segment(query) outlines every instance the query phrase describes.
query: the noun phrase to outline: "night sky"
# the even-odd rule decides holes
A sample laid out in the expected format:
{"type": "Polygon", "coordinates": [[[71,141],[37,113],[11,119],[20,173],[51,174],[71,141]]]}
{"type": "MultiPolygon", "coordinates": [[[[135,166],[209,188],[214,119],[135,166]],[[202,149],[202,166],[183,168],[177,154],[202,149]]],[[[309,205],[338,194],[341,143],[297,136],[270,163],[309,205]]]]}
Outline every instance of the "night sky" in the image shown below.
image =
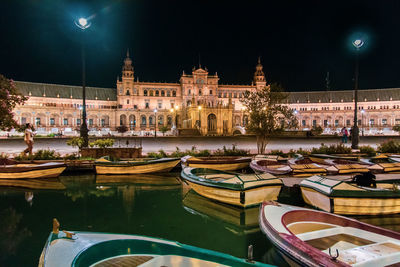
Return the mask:
{"type": "Polygon", "coordinates": [[[297,1],[290,0],[270,1],[225,1],[221,0],[181,1],[166,0],[160,1],[142,0],[126,1],[4,0],[0,2],[0,73],[13,80],[76,85],[81,85],[81,39],[86,38],[87,85],[115,88],[116,77],[121,74],[122,62],[129,47],[136,75],[141,81],[178,82],[183,70],[189,74],[194,65],[206,66],[211,74],[218,72],[221,84],[250,84],[258,56],[260,56],[268,82],[279,82],[289,91],[325,90],[325,77],[329,70],[332,90],[353,89],[355,50],[351,45],[351,36],[361,34],[367,42],[360,52],[360,89],[373,88],[400,87],[400,18],[400,1],[323,1],[319,0],[297,1]],[[91,27],[83,34],[74,24],[74,20],[81,16],[91,17],[91,27]]]}

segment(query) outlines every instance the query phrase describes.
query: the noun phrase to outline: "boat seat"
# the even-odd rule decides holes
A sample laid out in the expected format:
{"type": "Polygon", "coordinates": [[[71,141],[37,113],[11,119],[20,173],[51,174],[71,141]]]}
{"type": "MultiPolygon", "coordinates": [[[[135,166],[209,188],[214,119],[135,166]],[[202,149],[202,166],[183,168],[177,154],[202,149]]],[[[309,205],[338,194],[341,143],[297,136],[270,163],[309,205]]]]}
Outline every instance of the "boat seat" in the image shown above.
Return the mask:
{"type": "Polygon", "coordinates": [[[162,266],[167,266],[188,267],[195,267],[199,266],[210,267],[222,266],[223,267],[228,265],[226,265],[220,264],[208,261],[195,258],[191,258],[183,256],[175,255],[161,255],[157,257],[155,257],[151,260],[144,263],[144,264],[140,265],[140,267],[162,266]]]}
{"type": "Polygon", "coordinates": [[[400,262],[400,243],[395,241],[386,241],[363,246],[359,246],[347,249],[341,251],[339,248],[339,257],[338,259],[351,265],[357,264],[357,265],[363,266],[363,264],[370,266],[387,266],[397,264],[400,262]]]}
{"type": "Polygon", "coordinates": [[[317,231],[309,232],[296,235],[297,237],[303,241],[307,241],[316,239],[320,239],[325,237],[336,236],[334,235],[344,234],[352,236],[361,238],[367,240],[369,240],[374,243],[382,242],[390,240],[388,237],[377,234],[363,230],[352,227],[342,227],[338,227],[330,228],[317,231]]]}

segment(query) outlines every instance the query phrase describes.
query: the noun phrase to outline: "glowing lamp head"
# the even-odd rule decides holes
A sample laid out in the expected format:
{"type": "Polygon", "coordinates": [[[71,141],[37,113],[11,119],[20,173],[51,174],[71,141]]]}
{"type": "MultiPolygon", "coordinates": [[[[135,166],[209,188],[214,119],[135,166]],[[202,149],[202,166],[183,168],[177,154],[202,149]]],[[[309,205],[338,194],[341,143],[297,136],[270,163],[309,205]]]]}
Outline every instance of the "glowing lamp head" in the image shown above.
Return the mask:
{"type": "Polygon", "coordinates": [[[202,108],[202,106],[198,106],[198,110],[201,110],[202,108]]]}
{"type": "Polygon", "coordinates": [[[90,27],[91,25],[90,21],[86,20],[88,19],[82,17],[75,21],[76,26],[83,30],[84,30],[90,27]]]}
{"type": "Polygon", "coordinates": [[[157,113],[159,111],[156,109],[154,109],[154,113],[157,113]]]}
{"type": "Polygon", "coordinates": [[[171,113],[175,111],[174,110],[172,107],[170,110],[171,113]]]}
{"type": "Polygon", "coordinates": [[[353,41],[353,46],[357,48],[357,49],[361,48],[364,44],[363,40],[359,39],[357,39],[353,41]]]}
{"type": "Polygon", "coordinates": [[[79,26],[86,27],[87,23],[87,19],[83,18],[80,18],[78,21],[78,23],[81,25],[79,26]]]}
{"type": "Polygon", "coordinates": [[[179,108],[179,106],[177,105],[175,105],[175,110],[178,110],[179,108]]]}

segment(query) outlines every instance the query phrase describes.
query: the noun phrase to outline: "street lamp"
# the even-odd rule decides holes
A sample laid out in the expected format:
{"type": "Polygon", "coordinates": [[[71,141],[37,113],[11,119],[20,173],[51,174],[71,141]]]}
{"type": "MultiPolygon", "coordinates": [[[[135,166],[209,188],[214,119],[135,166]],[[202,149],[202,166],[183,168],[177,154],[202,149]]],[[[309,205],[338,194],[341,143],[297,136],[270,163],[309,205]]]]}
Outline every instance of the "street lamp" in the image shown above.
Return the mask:
{"type": "Polygon", "coordinates": [[[354,121],[352,133],[352,143],[351,147],[354,149],[358,149],[359,139],[359,132],[357,115],[358,107],[358,86],[359,66],[359,52],[360,48],[364,45],[364,41],[361,39],[355,39],[352,43],[356,50],[355,75],[354,94],[354,121]]]}
{"type": "Polygon", "coordinates": [[[156,109],[154,109],[155,117],[155,139],[157,137],[156,132],[157,134],[157,114],[158,110],[156,109]]]}
{"type": "Polygon", "coordinates": [[[245,125],[244,118],[244,113],[246,109],[247,108],[243,106],[241,107],[242,115],[242,127],[246,126],[245,125]]]}
{"type": "Polygon", "coordinates": [[[362,136],[364,136],[364,127],[363,124],[364,126],[363,120],[363,116],[365,112],[364,108],[363,110],[362,108],[361,113],[362,117],[361,122],[362,132],[362,136]]]}
{"type": "Polygon", "coordinates": [[[85,18],[79,18],[76,22],[75,20],[75,25],[81,29],[82,31],[82,43],[81,47],[82,65],[82,99],[83,103],[82,108],[82,120],[80,130],[80,137],[83,138],[83,147],[88,147],[88,129],[86,119],[86,90],[85,85],[86,80],[85,73],[85,50],[83,33],[85,29],[89,28],[92,24],[85,18]]]}
{"type": "Polygon", "coordinates": [[[199,116],[199,129],[201,133],[201,118],[200,114],[202,109],[202,106],[198,106],[199,116]]]}

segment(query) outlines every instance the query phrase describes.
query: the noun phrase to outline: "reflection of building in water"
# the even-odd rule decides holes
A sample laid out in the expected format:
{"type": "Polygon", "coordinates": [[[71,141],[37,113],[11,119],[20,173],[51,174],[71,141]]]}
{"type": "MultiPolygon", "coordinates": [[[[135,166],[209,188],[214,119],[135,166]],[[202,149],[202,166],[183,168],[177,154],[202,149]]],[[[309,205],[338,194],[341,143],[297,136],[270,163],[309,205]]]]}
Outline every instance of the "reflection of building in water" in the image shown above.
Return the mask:
{"type": "Polygon", "coordinates": [[[34,193],[32,192],[25,192],[25,199],[29,204],[31,207],[33,204],[34,193]]]}

